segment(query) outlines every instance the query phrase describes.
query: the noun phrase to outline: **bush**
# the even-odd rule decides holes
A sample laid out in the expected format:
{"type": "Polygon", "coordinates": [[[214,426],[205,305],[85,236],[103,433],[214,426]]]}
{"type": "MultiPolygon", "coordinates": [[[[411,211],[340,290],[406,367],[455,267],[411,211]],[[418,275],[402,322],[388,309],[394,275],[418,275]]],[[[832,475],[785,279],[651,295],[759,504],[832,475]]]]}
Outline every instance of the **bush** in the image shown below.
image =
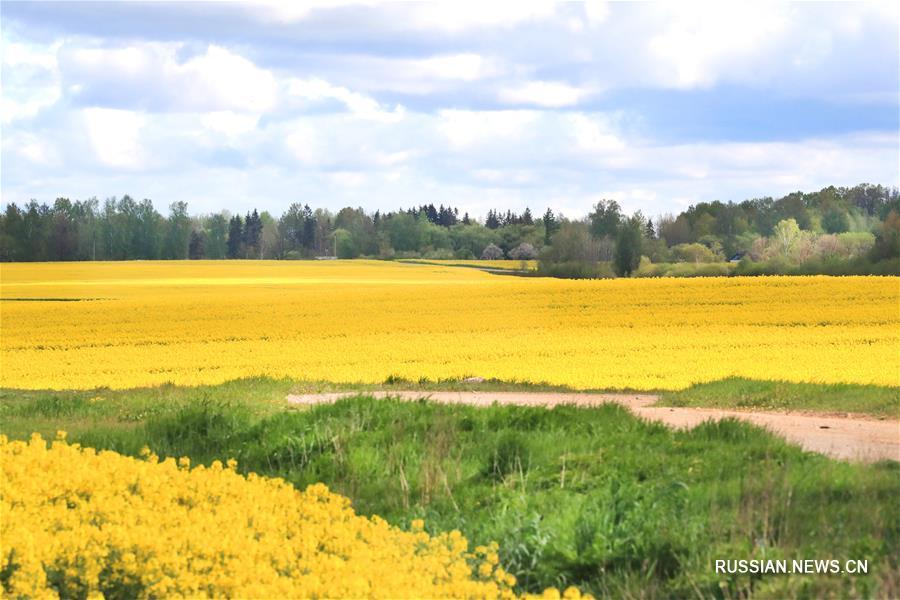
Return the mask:
{"type": "Polygon", "coordinates": [[[508,254],[511,259],[518,260],[532,260],[537,258],[538,254],[533,245],[529,243],[523,242],[511,250],[510,250],[508,254]]]}
{"type": "Polygon", "coordinates": [[[423,258],[433,260],[450,260],[456,258],[452,250],[444,248],[439,248],[430,251],[423,254],[423,258]]]}
{"type": "Polygon", "coordinates": [[[499,247],[492,243],[485,247],[481,255],[481,260],[499,260],[504,258],[504,253],[499,247]]]}
{"type": "Polygon", "coordinates": [[[703,277],[726,276],[732,275],[736,268],[733,264],[724,262],[710,263],[665,263],[653,264],[643,256],[640,266],[633,274],[637,277],[703,277]]]}
{"type": "Polygon", "coordinates": [[[697,243],[679,244],[671,249],[677,261],[683,262],[700,263],[710,263],[715,262],[719,259],[712,250],[701,244],[697,243]]]}
{"type": "Polygon", "coordinates": [[[610,264],[606,262],[589,263],[576,261],[562,262],[551,262],[540,260],[537,270],[532,272],[533,275],[547,277],[553,277],[571,279],[592,279],[615,278],[615,274],[610,264]]]}
{"type": "Polygon", "coordinates": [[[742,260],[733,272],[734,275],[750,276],[769,275],[829,275],[838,276],[861,275],[878,275],[883,276],[900,275],[900,259],[891,259],[874,262],[865,257],[860,257],[853,259],[845,260],[832,258],[828,259],[814,259],[798,265],[793,265],[781,260],[775,260],[756,262],[749,260],[742,260]]]}

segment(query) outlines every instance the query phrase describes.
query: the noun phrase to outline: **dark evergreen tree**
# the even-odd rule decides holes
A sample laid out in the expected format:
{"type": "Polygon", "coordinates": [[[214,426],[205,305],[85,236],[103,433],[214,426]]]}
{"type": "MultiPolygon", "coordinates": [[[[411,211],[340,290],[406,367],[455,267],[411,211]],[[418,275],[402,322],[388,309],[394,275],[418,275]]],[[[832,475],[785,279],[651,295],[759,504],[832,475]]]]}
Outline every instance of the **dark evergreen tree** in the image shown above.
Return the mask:
{"type": "Polygon", "coordinates": [[[76,259],[78,239],[77,223],[74,218],[72,203],[66,198],[57,198],[50,215],[50,227],[48,233],[48,258],[53,261],[67,261],[76,259]]]}
{"type": "Polygon", "coordinates": [[[308,204],[303,207],[303,228],[302,245],[306,250],[310,251],[315,247],[317,226],[317,219],[309,205],[308,204]]]}
{"type": "Polygon", "coordinates": [[[227,244],[227,257],[233,259],[240,258],[242,254],[243,236],[243,224],[240,215],[234,215],[229,222],[229,230],[227,244]]]}
{"type": "Polygon", "coordinates": [[[248,213],[246,217],[243,234],[243,240],[247,258],[260,258],[262,230],[262,223],[259,214],[255,208],[252,213],[248,213]]]}
{"type": "Polygon", "coordinates": [[[205,234],[196,230],[191,230],[188,252],[188,258],[192,260],[196,260],[204,258],[205,244],[205,234]]]}
{"type": "Polygon", "coordinates": [[[559,224],[552,210],[548,207],[542,218],[545,229],[545,244],[549,245],[551,242],[552,235],[559,229],[559,224]]]}
{"type": "Polygon", "coordinates": [[[524,225],[534,225],[533,218],[532,214],[530,208],[526,207],[526,208],[522,215],[521,222],[524,225]]]}

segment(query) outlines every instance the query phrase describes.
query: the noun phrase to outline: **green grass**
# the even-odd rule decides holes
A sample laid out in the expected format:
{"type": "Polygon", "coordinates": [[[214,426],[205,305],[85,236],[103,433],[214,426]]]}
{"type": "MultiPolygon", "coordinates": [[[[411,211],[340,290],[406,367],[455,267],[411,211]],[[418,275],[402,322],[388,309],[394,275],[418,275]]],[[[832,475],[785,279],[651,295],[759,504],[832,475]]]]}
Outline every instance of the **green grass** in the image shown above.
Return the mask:
{"type": "Polygon", "coordinates": [[[900,418],[900,388],[894,388],[866,385],[840,384],[803,384],[773,381],[759,381],[740,378],[730,378],[723,380],[694,386],[682,391],[662,394],[659,404],[666,406],[705,407],[783,411],[792,410],[844,413],[859,413],[879,417],[900,418]]]}
{"type": "Polygon", "coordinates": [[[311,408],[287,407],[283,395],[306,384],[266,379],[248,379],[218,386],[194,388],[165,387],[119,392],[1,392],[0,431],[15,438],[67,429],[71,441],[134,455],[146,444],[162,456],[190,456],[195,463],[234,457],[242,471],[282,477],[299,487],[320,481],[351,498],[359,513],[380,515],[403,528],[414,518],[424,518],[431,532],[458,528],[474,543],[499,541],[503,563],[519,578],[522,591],[574,584],[600,595],[619,597],[811,597],[832,596],[897,597],[900,593],[896,548],[900,545],[900,464],[853,465],[802,451],[760,429],[735,421],[705,424],[690,431],[677,431],[639,420],[612,404],[595,409],[502,407],[479,408],[358,397],[311,408]],[[715,558],[833,558],[870,560],[869,576],[742,576],[714,574],[715,558]]]}

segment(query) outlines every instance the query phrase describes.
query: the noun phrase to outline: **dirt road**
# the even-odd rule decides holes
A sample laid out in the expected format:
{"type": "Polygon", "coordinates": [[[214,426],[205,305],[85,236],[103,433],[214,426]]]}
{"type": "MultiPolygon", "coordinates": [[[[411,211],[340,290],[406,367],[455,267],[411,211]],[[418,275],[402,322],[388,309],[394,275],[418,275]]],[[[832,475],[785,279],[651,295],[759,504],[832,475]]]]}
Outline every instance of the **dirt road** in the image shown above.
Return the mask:
{"type": "MultiPolygon", "coordinates": [[[[872,462],[882,459],[900,460],[900,421],[858,417],[844,417],[803,413],[756,412],[700,408],[675,408],[650,406],[658,400],[656,395],[504,392],[428,392],[399,391],[395,392],[370,392],[375,397],[399,397],[410,401],[425,397],[438,402],[487,406],[493,403],[551,407],[563,404],[590,406],[613,402],[624,406],[640,417],[663,422],[671,427],[690,428],[706,420],[733,417],[747,421],[766,428],[810,451],[818,452],[835,458],[867,462],[872,462]]],[[[334,401],[354,393],[344,392],[287,396],[288,402],[295,404],[311,404],[334,401]]]]}

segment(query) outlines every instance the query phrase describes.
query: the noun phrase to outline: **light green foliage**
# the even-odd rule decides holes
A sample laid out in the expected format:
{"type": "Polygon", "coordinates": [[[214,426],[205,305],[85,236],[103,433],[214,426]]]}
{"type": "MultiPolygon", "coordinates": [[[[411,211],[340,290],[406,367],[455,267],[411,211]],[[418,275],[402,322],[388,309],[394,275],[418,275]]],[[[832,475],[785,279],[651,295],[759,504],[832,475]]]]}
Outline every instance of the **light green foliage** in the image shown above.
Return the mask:
{"type": "Polygon", "coordinates": [[[788,258],[795,244],[801,236],[801,231],[796,219],[790,218],[778,222],[774,228],[772,237],[777,245],[778,250],[784,258],[788,258]]]}
{"type": "Polygon", "coordinates": [[[722,259],[710,249],[703,244],[695,243],[689,244],[681,244],[672,248],[672,253],[676,260],[685,262],[696,263],[711,263],[722,259]]]}

